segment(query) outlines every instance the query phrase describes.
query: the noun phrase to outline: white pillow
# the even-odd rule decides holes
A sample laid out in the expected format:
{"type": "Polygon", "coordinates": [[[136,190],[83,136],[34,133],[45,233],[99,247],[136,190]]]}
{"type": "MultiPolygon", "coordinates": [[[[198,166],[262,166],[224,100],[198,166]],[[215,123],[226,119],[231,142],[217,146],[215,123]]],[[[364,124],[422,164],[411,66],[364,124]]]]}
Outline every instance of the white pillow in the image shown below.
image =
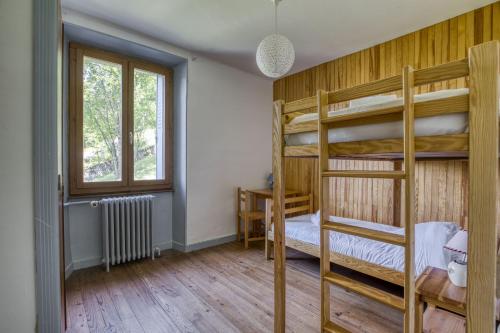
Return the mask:
{"type": "Polygon", "coordinates": [[[318,210],[315,214],[311,215],[311,220],[312,224],[314,224],[316,226],[320,226],[320,211],[318,210]]]}
{"type": "Polygon", "coordinates": [[[448,253],[443,248],[446,243],[458,232],[459,228],[457,224],[450,222],[426,222],[424,223],[419,223],[415,225],[415,231],[416,249],[415,253],[422,257],[422,261],[415,257],[415,262],[427,262],[430,266],[446,269],[450,259],[448,253]]]}
{"type": "Polygon", "coordinates": [[[392,101],[397,99],[397,97],[394,93],[390,95],[378,95],[365,97],[352,100],[348,103],[350,107],[355,107],[373,104],[385,103],[386,102],[392,101]]]}

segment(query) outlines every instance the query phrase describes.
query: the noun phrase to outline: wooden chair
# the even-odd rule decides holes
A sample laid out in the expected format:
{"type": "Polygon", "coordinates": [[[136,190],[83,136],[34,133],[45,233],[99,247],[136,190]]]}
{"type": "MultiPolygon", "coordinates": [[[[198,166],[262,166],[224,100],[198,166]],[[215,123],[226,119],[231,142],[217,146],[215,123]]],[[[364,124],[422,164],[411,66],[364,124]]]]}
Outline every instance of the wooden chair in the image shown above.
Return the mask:
{"type": "Polygon", "coordinates": [[[236,205],[236,213],[237,235],[237,240],[240,241],[241,239],[241,221],[243,221],[244,233],[244,239],[245,249],[248,249],[248,242],[255,241],[264,240],[264,236],[261,236],[256,233],[257,221],[265,221],[265,212],[260,210],[253,210],[252,205],[251,198],[251,194],[247,191],[243,190],[239,187],[237,188],[236,205]],[[250,238],[249,227],[249,223],[253,223],[253,234],[250,238]]]}
{"type": "MultiPolygon", "coordinates": [[[[284,212],[285,218],[305,214],[314,214],[313,199],[312,194],[308,194],[304,195],[292,197],[286,197],[284,202],[285,204],[285,208],[284,212]]],[[[268,234],[271,229],[272,220],[273,216],[273,199],[266,199],[265,206],[265,258],[269,260],[271,257],[271,242],[268,237],[268,234]]]]}

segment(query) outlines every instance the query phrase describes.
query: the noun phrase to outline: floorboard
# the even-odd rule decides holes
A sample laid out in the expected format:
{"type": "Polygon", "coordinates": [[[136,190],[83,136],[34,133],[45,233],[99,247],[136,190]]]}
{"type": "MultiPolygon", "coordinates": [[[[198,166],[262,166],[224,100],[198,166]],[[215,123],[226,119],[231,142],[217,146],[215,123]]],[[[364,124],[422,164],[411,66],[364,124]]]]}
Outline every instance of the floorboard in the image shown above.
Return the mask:
{"type": "MultiPolygon", "coordinates": [[[[256,244],[246,251],[239,243],[230,243],[190,253],[166,251],[156,260],[144,260],[112,267],[109,274],[99,267],[74,272],[67,282],[68,318],[68,332],[207,332],[273,332],[273,262],[265,260],[261,244],[256,244]]],[[[307,333],[319,331],[319,264],[317,259],[291,250],[287,254],[287,332],[307,333]]],[[[402,314],[396,310],[336,287],[332,287],[332,319],[354,332],[378,333],[401,332],[403,320],[402,314]]],[[[371,282],[390,289],[395,287],[376,281],[371,282]]]]}

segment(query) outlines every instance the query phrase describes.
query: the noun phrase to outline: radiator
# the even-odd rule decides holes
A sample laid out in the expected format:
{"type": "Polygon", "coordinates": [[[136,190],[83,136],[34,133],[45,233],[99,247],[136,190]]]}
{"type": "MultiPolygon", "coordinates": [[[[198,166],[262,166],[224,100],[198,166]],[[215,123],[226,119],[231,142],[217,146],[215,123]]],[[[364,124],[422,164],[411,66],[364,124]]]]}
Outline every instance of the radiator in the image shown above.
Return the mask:
{"type": "Polygon", "coordinates": [[[103,233],[103,261],[108,272],[111,265],[119,264],[151,256],[154,259],[152,240],[152,214],[153,196],[149,195],[137,196],[107,198],[100,200],[102,217],[103,233]]]}

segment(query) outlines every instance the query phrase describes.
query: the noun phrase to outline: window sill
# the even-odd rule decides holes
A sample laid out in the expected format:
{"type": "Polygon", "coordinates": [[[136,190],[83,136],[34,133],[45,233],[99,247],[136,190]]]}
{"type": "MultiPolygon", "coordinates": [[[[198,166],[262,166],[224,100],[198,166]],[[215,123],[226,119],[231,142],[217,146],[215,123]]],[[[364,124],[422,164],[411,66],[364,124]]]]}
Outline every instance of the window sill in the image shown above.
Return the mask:
{"type": "Polygon", "coordinates": [[[95,189],[79,189],[76,191],[70,191],[68,197],[69,199],[76,198],[99,198],[112,196],[135,195],[147,194],[152,193],[156,193],[175,192],[174,188],[168,187],[169,188],[145,189],[139,189],[141,188],[133,189],[122,190],[110,191],[95,191],[95,189]]]}

